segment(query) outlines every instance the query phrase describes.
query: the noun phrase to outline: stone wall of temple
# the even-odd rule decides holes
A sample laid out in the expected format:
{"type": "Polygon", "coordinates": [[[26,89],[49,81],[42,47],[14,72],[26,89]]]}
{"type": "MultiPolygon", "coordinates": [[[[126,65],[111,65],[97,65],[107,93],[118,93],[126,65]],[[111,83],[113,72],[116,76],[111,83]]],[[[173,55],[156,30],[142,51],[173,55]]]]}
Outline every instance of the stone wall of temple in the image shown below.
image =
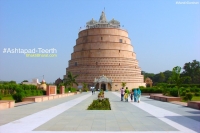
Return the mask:
{"type": "Polygon", "coordinates": [[[74,51],[71,55],[71,59],[69,62],[69,66],[66,70],[66,75],[68,71],[73,72],[74,75],[78,74],[77,82],[80,84],[84,82],[93,85],[94,83],[94,79],[104,75],[108,78],[112,79],[112,83],[110,86],[110,90],[114,91],[120,88],[122,82],[126,82],[129,89],[135,88],[139,86],[145,86],[144,79],[143,75],[141,75],[141,70],[136,59],[136,55],[133,50],[133,46],[131,45],[131,41],[128,37],[128,33],[124,30],[119,28],[93,28],[80,31],[78,35],[78,39],[76,40],[76,44],[74,47],[74,51]]]}

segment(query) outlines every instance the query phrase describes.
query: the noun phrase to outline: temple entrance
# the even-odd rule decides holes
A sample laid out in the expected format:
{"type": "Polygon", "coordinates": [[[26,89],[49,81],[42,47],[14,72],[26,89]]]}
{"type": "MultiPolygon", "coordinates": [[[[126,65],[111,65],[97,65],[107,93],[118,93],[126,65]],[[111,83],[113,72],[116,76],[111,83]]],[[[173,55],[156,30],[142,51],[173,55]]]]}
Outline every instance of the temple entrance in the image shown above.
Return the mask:
{"type": "Polygon", "coordinates": [[[95,78],[94,81],[94,85],[96,90],[101,90],[101,89],[105,91],[111,91],[112,87],[112,80],[103,75],[104,76],[100,76],[100,78],[95,78]]]}
{"type": "Polygon", "coordinates": [[[106,84],[101,84],[101,89],[104,91],[106,91],[106,84]]]}

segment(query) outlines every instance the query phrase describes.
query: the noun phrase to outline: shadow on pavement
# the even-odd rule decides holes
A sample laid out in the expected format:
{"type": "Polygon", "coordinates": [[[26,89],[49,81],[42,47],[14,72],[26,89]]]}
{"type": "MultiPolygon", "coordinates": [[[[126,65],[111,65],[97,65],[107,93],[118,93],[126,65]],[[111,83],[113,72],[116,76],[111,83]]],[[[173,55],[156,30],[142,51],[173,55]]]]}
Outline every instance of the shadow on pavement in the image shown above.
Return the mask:
{"type": "Polygon", "coordinates": [[[200,116],[166,116],[167,119],[168,117],[168,119],[180,124],[181,125],[197,132],[200,132],[200,128],[199,124],[200,120],[200,116]]]}
{"type": "Polygon", "coordinates": [[[199,110],[195,111],[185,111],[190,113],[193,114],[200,114],[200,111],[199,110]]]}

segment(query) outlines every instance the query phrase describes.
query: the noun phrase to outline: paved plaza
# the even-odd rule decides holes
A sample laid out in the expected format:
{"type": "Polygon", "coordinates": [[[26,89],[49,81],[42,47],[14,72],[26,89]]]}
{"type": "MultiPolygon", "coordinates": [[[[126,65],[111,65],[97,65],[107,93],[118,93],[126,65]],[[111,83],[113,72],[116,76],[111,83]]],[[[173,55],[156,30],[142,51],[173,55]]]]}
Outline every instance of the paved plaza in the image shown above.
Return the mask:
{"type": "Polygon", "coordinates": [[[90,91],[76,95],[48,101],[37,103],[33,103],[16,107],[9,109],[4,110],[0,110],[0,133],[68,133],[79,133],[96,132],[105,133],[103,132],[112,133],[116,132],[135,133],[193,133],[200,132],[200,111],[195,109],[189,108],[181,105],[153,100],[146,96],[142,96],[140,103],[130,102],[121,102],[120,99],[120,93],[116,92],[105,92],[105,97],[109,98],[111,105],[111,110],[101,111],[103,110],[86,110],[87,108],[97,96],[98,92],[93,96],[90,91]]]}

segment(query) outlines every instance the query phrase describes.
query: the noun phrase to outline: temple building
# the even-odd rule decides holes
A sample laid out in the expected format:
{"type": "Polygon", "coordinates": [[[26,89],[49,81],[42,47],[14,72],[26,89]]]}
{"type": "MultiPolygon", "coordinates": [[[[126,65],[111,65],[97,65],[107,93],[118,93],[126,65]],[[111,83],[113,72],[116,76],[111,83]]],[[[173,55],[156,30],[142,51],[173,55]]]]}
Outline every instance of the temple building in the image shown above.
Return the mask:
{"type": "Polygon", "coordinates": [[[98,22],[93,19],[86,23],[86,29],[80,29],[74,50],[71,56],[71,60],[69,60],[69,65],[66,69],[66,75],[64,75],[64,78],[67,78],[68,71],[72,72],[73,75],[79,75],[76,80],[81,86],[83,82],[87,83],[90,86],[95,86],[96,89],[102,89],[106,90],[115,91],[119,90],[122,86],[121,85],[123,81],[129,89],[140,87],[138,86],[146,86],[144,82],[144,78],[141,74],[141,70],[139,66],[137,61],[135,52],[133,51],[133,47],[130,40],[128,36],[128,32],[120,27],[120,22],[114,19],[107,21],[106,16],[103,11],[98,22]]]}

